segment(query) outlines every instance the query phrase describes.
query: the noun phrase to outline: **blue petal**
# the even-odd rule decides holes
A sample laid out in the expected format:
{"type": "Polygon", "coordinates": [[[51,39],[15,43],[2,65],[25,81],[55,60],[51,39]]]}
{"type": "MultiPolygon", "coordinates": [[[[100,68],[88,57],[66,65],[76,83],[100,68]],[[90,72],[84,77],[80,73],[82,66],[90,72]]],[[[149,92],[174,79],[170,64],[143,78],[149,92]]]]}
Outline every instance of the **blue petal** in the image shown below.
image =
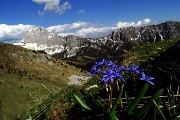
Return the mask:
{"type": "Polygon", "coordinates": [[[106,74],[102,75],[102,77],[109,77],[107,76],[109,75],[106,74]]]}
{"type": "Polygon", "coordinates": [[[154,85],[154,83],[150,81],[146,81],[152,85],[154,85]]]}
{"type": "Polygon", "coordinates": [[[146,78],[146,76],[144,72],[142,72],[142,77],[145,78],[146,78]]]}
{"type": "Polygon", "coordinates": [[[107,83],[109,81],[109,77],[105,78],[104,82],[107,83]]]}
{"type": "Polygon", "coordinates": [[[140,80],[145,80],[145,78],[140,78],[140,80]]]}
{"type": "Polygon", "coordinates": [[[112,83],[114,82],[114,79],[111,75],[109,78],[112,83]]]}

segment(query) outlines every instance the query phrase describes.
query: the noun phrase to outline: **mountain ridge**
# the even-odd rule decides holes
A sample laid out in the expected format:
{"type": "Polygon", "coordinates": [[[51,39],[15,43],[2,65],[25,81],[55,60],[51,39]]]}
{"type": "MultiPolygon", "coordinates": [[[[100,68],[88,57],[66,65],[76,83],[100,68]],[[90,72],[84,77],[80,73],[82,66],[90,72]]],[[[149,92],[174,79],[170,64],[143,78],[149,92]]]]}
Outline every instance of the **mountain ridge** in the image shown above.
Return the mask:
{"type": "Polygon", "coordinates": [[[75,56],[78,54],[83,53],[84,48],[89,49],[87,48],[101,49],[107,51],[111,50],[120,52],[121,54],[122,50],[128,50],[136,46],[139,46],[145,43],[152,42],[161,41],[179,36],[180,36],[180,22],[172,21],[169,21],[155,25],[150,25],[138,27],[132,27],[122,28],[115,30],[110,34],[104,37],[96,38],[97,39],[79,37],[72,35],[62,37],[54,33],[49,32],[44,28],[39,27],[35,27],[30,30],[26,33],[24,38],[21,43],[16,44],[16,45],[20,45],[26,48],[37,50],[43,50],[49,54],[51,55],[58,54],[60,58],[65,58],[75,56]]]}

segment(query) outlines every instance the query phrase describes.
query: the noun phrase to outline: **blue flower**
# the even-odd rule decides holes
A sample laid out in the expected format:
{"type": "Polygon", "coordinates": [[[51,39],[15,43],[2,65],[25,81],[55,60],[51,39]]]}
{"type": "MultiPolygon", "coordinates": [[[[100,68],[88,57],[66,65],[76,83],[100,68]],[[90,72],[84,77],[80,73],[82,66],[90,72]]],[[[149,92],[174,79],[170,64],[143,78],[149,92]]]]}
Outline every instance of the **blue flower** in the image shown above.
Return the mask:
{"type": "Polygon", "coordinates": [[[108,60],[107,62],[106,60],[106,65],[109,66],[114,66],[115,65],[112,61],[108,60]]]}
{"type": "Polygon", "coordinates": [[[147,82],[152,85],[154,85],[154,83],[150,80],[152,80],[155,78],[151,77],[146,76],[144,72],[142,72],[142,78],[139,79],[142,80],[143,80],[147,82]]]}
{"type": "Polygon", "coordinates": [[[99,78],[100,77],[99,79],[101,83],[106,83],[110,82],[112,83],[116,80],[122,80],[125,84],[125,81],[124,80],[128,78],[124,78],[128,76],[126,76],[126,72],[131,71],[136,74],[142,74],[142,78],[141,76],[140,80],[143,80],[153,85],[155,84],[150,80],[153,80],[154,78],[146,76],[143,70],[140,70],[139,66],[134,66],[132,65],[128,67],[123,66],[119,66],[113,62],[112,61],[103,59],[102,61],[98,62],[96,62],[94,66],[91,68],[90,73],[94,76],[98,74],[99,78]]]}
{"type": "Polygon", "coordinates": [[[116,77],[113,70],[111,69],[109,69],[105,71],[104,70],[101,78],[101,82],[105,83],[109,82],[113,83],[115,78],[116,78],[116,77]]]}
{"type": "Polygon", "coordinates": [[[98,73],[103,72],[105,69],[102,68],[105,67],[107,69],[112,68],[116,65],[111,61],[110,60],[106,61],[104,58],[103,60],[99,62],[95,62],[95,64],[90,71],[90,72],[93,76],[98,73]]]}
{"type": "Polygon", "coordinates": [[[107,63],[107,62],[104,58],[102,61],[94,63],[97,64],[95,65],[99,67],[100,66],[106,65],[107,63]]]}
{"type": "Polygon", "coordinates": [[[130,66],[126,69],[129,70],[130,70],[136,73],[139,73],[140,72],[139,67],[140,66],[130,66]]]}
{"type": "Polygon", "coordinates": [[[59,90],[57,89],[59,88],[54,88],[55,91],[59,90]]]}
{"type": "Polygon", "coordinates": [[[91,68],[90,72],[93,76],[99,72],[101,70],[95,65],[91,68]]]}
{"type": "Polygon", "coordinates": [[[124,82],[125,82],[123,78],[123,77],[119,71],[115,71],[115,75],[117,79],[122,80],[124,82]]]}
{"type": "Polygon", "coordinates": [[[120,72],[125,72],[127,68],[125,66],[121,66],[118,68],[120,72]]]}

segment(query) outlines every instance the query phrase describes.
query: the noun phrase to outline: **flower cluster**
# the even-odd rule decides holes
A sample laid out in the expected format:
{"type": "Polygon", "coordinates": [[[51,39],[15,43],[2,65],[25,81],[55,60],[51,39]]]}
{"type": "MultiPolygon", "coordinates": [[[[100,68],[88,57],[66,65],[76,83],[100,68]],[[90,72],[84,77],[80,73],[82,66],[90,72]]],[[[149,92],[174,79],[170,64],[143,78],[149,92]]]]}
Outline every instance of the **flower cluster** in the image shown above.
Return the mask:
{"type": "Polygon", "coordinates": [[[90,71],[90,72],[93,76],[98,75],[100,78],[100,82],[104,84],[104,83],[108,83],[109,82],[114,83],[115,80],[119,80],[125,82],[125,79],[123,75],[127,72],[129,71],[134,73],[136,74],[140,74],[142,77],[138,80],[142,80],[145,81],[150,84],[153,85],[155,84],[151,81],[151,80],[155,79],[152,77],[148,77],[143,70],[140,69],[139,66],[130,66],[128,67],[124,66],[120,66],[109,60],[107,60],[103,59],[102,61],[98,62],[95,63],[90,71]]]}

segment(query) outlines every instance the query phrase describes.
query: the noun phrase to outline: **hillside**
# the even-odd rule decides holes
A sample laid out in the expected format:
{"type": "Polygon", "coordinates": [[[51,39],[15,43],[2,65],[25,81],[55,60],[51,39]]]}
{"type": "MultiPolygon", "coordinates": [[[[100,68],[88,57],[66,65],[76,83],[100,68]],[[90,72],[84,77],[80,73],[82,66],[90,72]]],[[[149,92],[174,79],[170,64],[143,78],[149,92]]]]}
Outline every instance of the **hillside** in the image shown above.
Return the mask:
{"type": "MultiPolygon", "coordinates": [[[[174,39],[169,39],[165,41],[154,42],[148,43],[138,47],[134,48],[133,49],[129,51],[125,51],[125,53],[121,55],[117,56],[116,62],[121,65],[137,65],[144,69],[148,75],[153,77],[156,79],[152,81],[156,84],[150,88],[150,94],[160,88],[165,88],[163,92],[166,92],[167,88],[173,90],[175,94],[180,94],[176,92],[179,92],[178,87],[180,87],[180,75],[179,77],[180,72],[179,67],[180,69],[180,58],[179,54],[180,50],[180,38],[176,38],[174,39]]],[[[69,118],[77,116],[73,119],[80,119],[82,115],[82,114],[77,115],[80,111],[76,105],[74,107],[74,102],[72,101],[73,95],[74,93],[78,94],[79,93],[79,89],[83,90],[87,88],[87,86],[93,85],[93,81],[91,81],[92,83],[87,84],[81,88],[80,87],[76,88],[70,88],[65,91],[65,95],[58,94],[59,98],[62,98],[61,101],[57,101],[56,103],[49,107],[45,113],[44,112],[40,112],[42,116],[39,116],[38,117],[41,118],[41,117],[45,119],[47,117],[47,119],[64,119],[69,118]],[[42,115],[47,114],[48,114],[48,116],[44,116],[42,115]],[[71,110],[72,108],[72,112],[68,112],[71,110]]],[[[87,57],[83,60],[85,61],[88,60],[93,64],[96,58],[91,59],[87,57]]],[[[84,66],[81,63],[82,58],[78,60],[80,61],[76,61],[78,65],[82,65],[78,67],[87,67],[86,65],[84,66]]],[[[109,56],[110,59],[114,59],[113,56],[109,56]]],[[[31,116],[36,117],[38,116],[37,115],[33,115],[31,116]]]]}
{"type": "Polygon", "coordinates": [[[120,65],[124,65],[126,66],[133,65],[137,65],[146,70],[150,75],[155,77],[157,80],[154,82],[158,84],[156,90],[160,87],[169,87],[171,81],[177,81],[177,82],[172,84],[176,84],[174,88],[176,89],[180,83],[179,78],[180,80],[179,72],[180,62],[180,58],[179,54],[180,49],[179,44],[180,46],[180,39],[178,36],[177,38],[164,40],[165,41],[161,41],[146,43],[143,45],[135,47],[128,51],[124,50],[124,52],[118,54],[118,52],[110,51],[108,52],[95,50],[91,50],[91,54],[87,52],[78,56],[79,57],[74,57],[67,59],[68,62],[78,67],[86,69],[90,69],[93,64],[97,61],[103,59],[108,59],[112,60],[120,65]]]}
{"type": "Polygon", "coordinates": [[[168,88],[172,90],[174,90],[175,93],[177,93],[180,86],[180,38],[176,38],[174,39],[170,39],[166,41],[160,42],[149,43],[139,47],[135,48],[120,56],[119,63],[127,66],[130,65],[139,65],[139,66],[147,71],[149,75],[153,76],[155,79],[154,81],[155,85],[152,89],[152,91],[154,91],[160,88],[168,88]]]}
{"type": "Polygon", "coordinates": [[[83,76],[87,76],[84,71],[68,64],[60,60],[53,58],[45,53],[36,51],[28,50],[24,48],[10,44],[0,43],[0,92],[0,118],[7,119],[13,118],[25,110],[32,108],[35,105],[41,103],[43,99],[47,98],[49,95],[54,93],[56,87],[56,90],[64,88],[68,86],[67,83],[69,83],[71,75],[83,76]]]}
{"type": "MultiPolygon", "coordinates": [[[[177,44],[178,44],[178,41],[180,41],[180,38],[177,38],[173,39],[169,39],[165,41],[163,41],[147,43],[141,46],[133,48],[132,50],[124,52],[126,53],[119,56],[119,64],[130,65],[130,64],[141,65],[150,61],[152,61],[156,58],[161,57],[161,54],[167,51],[167,50],[172,48],[173,47],[177,44]]],[[[171,51],[174,52],[176,51],[171,51]]]]}
{"type": "MultiPolygon", "coordinates": [[[[167,88],[174,91],[174,94],[179,94],[180,80],[179,82],[180,76],[179,77],[180,72],[179,68],[180,64],[180,58],[179,54],[180,50],[180,38],[175,38],[177,39],[170,39],[166,41],[163,41],[148,43],[138,47],[136,47],[129,51],[127,51],[123,54],[118,56],[118,60],[115,60],[118,64],[123,65],[129,66],[130,65],[137,65],[139,66],[147,72],[149,76],[156,78],[152,81],[156,84],[152,87],[151,85],[150,94],[160,88],[164,88],[164,93],[166,93],[167,88]]],[[[74,93],[78,94],[80,89],[82,90],[86,89],[88,85],[86,85],[81,88],[79,87],[71,88],[67,89],[65,93],[68,95],[64,96],[60,93],[58,94],[61,99],[61,100],[57,102],[47,109],[45,109],[49,112],[42,113],[40,117],[38,118],[57,119],[79,119],[86,114],[82,114],[83,111],[76,106],[72,100],[73,96],[74,93]],[[44,114],[48,114],[48,116],[44,116],[44,114]]],[[[91,85],[94,83],[90,83],[91,85]]],[[[36,115],[33,116],[37,117],[36,115]]],[[[179,105],[178,103],[177,106],[179,105]]]]}

